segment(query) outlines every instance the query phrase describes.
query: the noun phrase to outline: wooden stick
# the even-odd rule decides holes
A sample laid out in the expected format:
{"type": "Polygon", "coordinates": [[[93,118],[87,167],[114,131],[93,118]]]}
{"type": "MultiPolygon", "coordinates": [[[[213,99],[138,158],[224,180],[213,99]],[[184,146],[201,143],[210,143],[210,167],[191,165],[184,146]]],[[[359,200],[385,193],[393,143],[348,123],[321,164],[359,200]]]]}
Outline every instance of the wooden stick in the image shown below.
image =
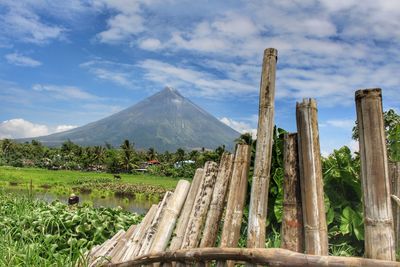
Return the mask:
{"type": "Polygon", "coordinates": [[[248,226],[247,247],[252,248],[264,248],[266,235],[266,222],[268,202],[268,198],[270,175],[272,152],[274,121],[274,108],[275,86],[275,82],[277,58],[277,50],[273,48],[269,48],[264,51],[261,79],[259,103],[259,115],[257,135],[257,142],[255,159],[254,172],[251,189],[248,226]]]}
{"type": "Polygon", "coordinates": [[[203,233],[203,236],[200,243],[200,247],[214,247],[217,237],[219,226],[224,208],[224,205],[227,191],[232,174],[234,155],[226,152],[222,155],[221,162],[219,168],[215,186],[212,197],[203,233]]]}
{"type": "MultiPolygon", "coordinates": [[[[400,162],[390,162],[389,167],[389,175],[391,183],[391,194],[395,195],[396,196],[400,196],[400,162]]],[[[392,209],[394,224],[395,239],[396,251],[400,248],[400,206],[398,205],[392,205],[392,209]]]]}
{"type": "Polygon", "coordinates": [[[281,248],[290,250],[302,253],[304,250],[303,216],[302,212],[301,195],[299,172],[297,146],[297,134],[295,133],[284,135],[284,148],[283,152],[284,162],[284,172],[283,191],[284,195],[283,202],[283,213],[281,231],[281,248]]]}
{"type": "Polygon", "coordinates": [[[304,99],[302,103],[297,103],[296,110],[298,137],[299,163],[301,187],[301,192],[303,211],[303,217],[305,241],[305,252],[309,254],[324,255],[328,255],[328,243],[326,217],[325,213],[323,185],[320,152],[319,137],[317,117],[317,105],[315,99],[304,99]]]}
{"type": "Polygon", "coordinates": [[[266,265],[273,267],[279,267],[283,266],[290,267],[298,267],[302,266],[311,267],[353,267],[357,266],[370,267],[400,267],[400,263],[398,262],[371,259],[352,257],[323,256],[303,254],[279,248],[263,249],[226,248],[198,248],[196,249],[163,252],[151,255],[146,255],[136,258],[132,261],[122,263],[105,265],[111,267],[130,267],[161,262],[185,262],[189,264],[194,262],[205,261],[211,261],[215,260],[220,261],[233,260],[237,262],[248,262],[253,264],[266,265]]]}
{"type": "Polygon", "coordinates": [[[183,240],[181,248],[193,248],[198,246],[199,242],[206,218],[207,213],[209,205],[211,201],[212,193],[215,185],[218,169],[218,165],[214,162],[209,161],[205,163],[204,171],[204,175],[202,185],[197,193],[193,207],[190,216],[186,231],[183,240]]]}
{"type": "Polygon", "coordinates": [[[182,208],[190,187],[190,183],[185,180],[180,180],[177,185],[173,195],[170,200],[169,200],[159,224],[159,226],[155,235],[149,252],[152,253],[160,252],[165,250],[171,237],[173,231],[177,220],[182,208]]]}
{"type": "Polygon", "coordinates": [[[92,256],[93,258],[89,265],[90,267],[95,266],[99,266],[103,262],[105,262],[108,257],[109,252],[115,247],[119,239],[125,234],[125,230],[120,230],[110,239],[103,243],[103,244],[99,250],[92,256]]]}
{"type": "Polygon", "coordinates": [[[204,172],[202,168],[198,168],[195,173],[193,180],[191,184],[189,192],[177,224],[174,234],[174,237],[172,238],[169,250],[176,250],[181,248],[182,242],[188,223],[190,216],[195,200],[197,193],[198,192],[202,182],[204,172]]]}
{"type": "Polygon", "coordinates": [[[250,164],[251,148],[249,145],[239,144],[236,150],[233,168],[231,183],[228,198],[221,240],[220,247],[236,247],[240,236],[240,230],[243,213],[243,208],[245,203],[247,191],[248,178],[249,164],[250,164]]]}
{"type": "Polygon", "coordinates": [[[365,253],[368,258],[391,260],[395,260],[395,238],[393,228],[392,208],[390,198],[390,186],[388,170],[388,164],[382,106],[382,100],[381,89],[372,89],[358,90],[355,94],[359,135],[360,154],[361,164],[361,177],[363,194],[365,237],[365,253]]]}

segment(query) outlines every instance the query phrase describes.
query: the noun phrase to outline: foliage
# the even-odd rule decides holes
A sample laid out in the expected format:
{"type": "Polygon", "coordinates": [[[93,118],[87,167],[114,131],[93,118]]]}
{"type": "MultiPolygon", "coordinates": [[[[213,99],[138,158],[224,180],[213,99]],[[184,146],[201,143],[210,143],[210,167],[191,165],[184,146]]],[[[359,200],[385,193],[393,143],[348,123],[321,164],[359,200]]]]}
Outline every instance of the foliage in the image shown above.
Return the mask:
{"type": "Polygon", "coordinates": [[[118,231],[122,229],[126,230],[130,225],[139,223],[143,217],[117,209],[104,208],[96,209],[89,206],[68,206],[59,202],[48,204],[42,201],[34,201],[28,198],[7,194],[0,192],[0,237],[2,241],[0,245],[0,266],[74,266],[78,260],[83,260],[84,253],[93,246],[101,243],[110,238],[118,231]]]}

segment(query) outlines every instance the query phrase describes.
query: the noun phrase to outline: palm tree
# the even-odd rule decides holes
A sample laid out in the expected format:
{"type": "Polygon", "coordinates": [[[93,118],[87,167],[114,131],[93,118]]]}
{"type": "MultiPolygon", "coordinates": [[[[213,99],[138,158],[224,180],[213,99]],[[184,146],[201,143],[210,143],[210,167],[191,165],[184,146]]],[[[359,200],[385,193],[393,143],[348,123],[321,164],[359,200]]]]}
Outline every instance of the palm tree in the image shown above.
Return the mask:
{"type": "Polygon", "coordinates": [[[153,160],[157,158],[157,154],[154,148],[152,147],[150,147],[147,152],[147,156],[148,160],[153,160]]]}
{"type": "Polygon", "coordinates": [[[124,141],[120,147],[122,149],[123,155],[123,166],[125,170],[125,171],[129,172],[131,168],[131,164],[130,164],[133,157],[134,151],[134,147],[133,149],[134,143],[131,144],[129,140],[124,140],[124,141]]]}
{"type": "Polygon", "coordinates": [[[236,140],[235,138],[235,143],[238,144],[243,144],[252,145],[253,141],[253,139],[251,133],[245,133],[241,134],[236,140]]]}

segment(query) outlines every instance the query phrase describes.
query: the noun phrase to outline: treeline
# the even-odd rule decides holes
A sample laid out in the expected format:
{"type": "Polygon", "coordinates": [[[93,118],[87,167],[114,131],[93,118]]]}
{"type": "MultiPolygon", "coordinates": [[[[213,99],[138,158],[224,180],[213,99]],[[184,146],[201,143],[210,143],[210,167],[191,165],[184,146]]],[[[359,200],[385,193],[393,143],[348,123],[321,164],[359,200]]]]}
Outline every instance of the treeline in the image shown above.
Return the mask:
{"type": "Polygon", "coordinates": [[[207,150],[203,149],[200,151],[195,150],[188,152],[181,148],[174,152],[170,152],[166,151],[162,153],[158,152],[153,148],[146,150],[141,150],[135,149],[133,141],[125,140],[119,147],[115,148],[107,144],[104,146],[81,146],[70,141],[66,141],[59,147],[47,147],[36,140],[32,140],[31,142],[19,143],[9,139],[0,140],[0,165],[5,165],[17,167],[36,167],[54,170],[64,169],[69,170],[96,171],[115,173],[133,173],[137,170],[147,167],[148,172],[159,175],[182,177],[192,177],[196,168],[203,166],[206,161],[211,160],[218,162],[225,149],[223,145],[214,150],[207,150]],[[155,160],[160,163],[155,164],[148,167],[148,161],[155,160]]]}

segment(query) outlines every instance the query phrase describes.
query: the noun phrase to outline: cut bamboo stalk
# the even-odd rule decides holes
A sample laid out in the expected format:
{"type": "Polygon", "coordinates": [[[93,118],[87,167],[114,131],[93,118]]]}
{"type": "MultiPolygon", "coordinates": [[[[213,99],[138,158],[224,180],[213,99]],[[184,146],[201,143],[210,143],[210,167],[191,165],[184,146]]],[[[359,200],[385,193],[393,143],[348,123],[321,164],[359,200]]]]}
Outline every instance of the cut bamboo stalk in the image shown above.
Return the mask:
{"type": "Polygon", "coordinates": [[[284,196],[283,201],[283,213],[281,231],[281,248],[303,253],[304,251],[303,216],[302,212],[301,195],[298,161],[297,133],[284,134],[284,148],[283,152],[284,164],[284,171],[283,192],[284,196]]]}
{"type": "Polygon", "coordinates": [[[395,260],[395,238],[393,228],[393,220],[391,203],[390,198],[390,186],[388,170],[388,164],[383,117],[381,88],[360,90],[355,93],[355,97],[359,135],[359,139],[361,166],[361,177],[363,194],[365,237],[365,251],[366,257],[370,258],[386,260],[395,260]]]}
{"type": "Polygon", "coordinates": [[[317,105],[315,99],[304,99],[302,103],[297,103],[296,110],[298,138],[299,164],[302,202],[305,243],[305,251],[308,254],[323,255],[328,255],[328,245],[327,228],[324,201],[324,196],[322,174],[317,116],[317,105]]]}
{"type": "MultiPolygon", "coordinates": [[[[240,231],[247,191],[248,176],[251,154],[251,146],[243,144],[238,144],[236,150],[233,167],[231,183],[228,198],[221,238],[220,247],[237,247],[240,236],[240,231]]],[[[225,266],[226,262],[218,262],[217,266],[225,266]]],[[[226,264],[231,267],[233,263],[229,262],[226,264]]]]}
{"type": "Polygon", "coordinates": [[[105,242],[101,247],[93,256],[93,260],[89,265],[90,267],[94,266],[98,266],[102,264],[102,262],[106,262],[109,257],[108,257],[109,252],[115,247],[119,239],[125,234],[125,230],[120,230],[110,239],[105,242]]]}
{"type": "Polygon", "coordinates": [[[141,243],[146,233],[148,228],[149,228],[158,208],[158,206],[153,204],[145,216],[142,221],[135,230],[133,234],[129,237],[124,247],[117,251],[116,252],[114,256],[112,258],[112,262],[118,262],[122,261],[124,257],[131,258],[132,258],[137,255],[135,255],[135,249],[140,249],[141,243]]]}
{"type": "Polygon", "coordinates": [[[254,168],[254,174],[252,180],[249,211],[248,228],[247,247],[252,248],[261,248],[265,247],[266,229],[266,222],[268,202],[268,198],[270,175],[272,152],[274,121],[274,108],[275,86],[275,82],[277,58],[278,51],[273,48],[269,48],[264,51],[261,79],[259,103],[259,115],[257,133],[257,141],[254,168]]]}
{"type": "Polygon", "coordinates": [[[229,153],[225,152],[222,156],[215,185],[209,210],[207,216],[204,229],[202,238],[200,243],[200,247],[214,247],[217,237],[219,227],[219,223],[221,219],[223,213],[226,194],[232,174],[234,155],[229,153]]]}
{"type": "MultiPolygon", "coordinates": [[[[154,239],[154,236],[159,226],[159,223],[164,213],[166,207],[172,195],[172,192],[168,191],[165,195],[162,201],[159,205],[150,227],[148,228],[144,237],[143,240],[140,250],[138,251],[137,255],[131,255],[131,257],[147,254],[148,254],[150,248],[154,239]]],[[[125,260],[134,259],[132,258],[125,258],[125,260]]]]}
{"type": "Polygon", "coordinates": [[[204,261],[211,261],[215,260],[220,261],[233,260],[237,262],[247,262],[260,265],[274,267],[297,267],[301,266],[310,267],[352,267],[356,266],[371,267],[400,267],[399,262],[352,257],[326,256],[309,255],[278,248],[262,249],[230,248],[199,248],[195,249],[163,252],[152,255],[147,255],[139,257],[132,261],[123,263],[107,265],[110,267],[130,267],[144,265],[161,262],[186,262],[188,265],[195,262],[204,261]]]}
{"type": "MultiPolygon", "coordinates": [[[[391,162],[389,165],[389,170],[391,185],[391,194],[395,195],[396,196],[400,196],[400,162],[391,162]]],[[[396,248],[396,252],[400,247],[400,206],[398,205],[392,205],[392,209],[394,224],[395,240],[396,248]]]]}
{"type": "Polygon", "coordinates": [[[193,180],[191,184],[189,192],[180,216],[174,233],[174,237],[172,238],[169,250],[176,250],[181,248],[182,242],[188,223],[190,216],[195,200],[198,191],[202,182],[204,172],[202,168],[198,168],[195,173],[193,180]]]}
{"type": "Polygon", "coordinates": [[[160,252],[165,250],[171,237],[177,220],[187,196],[190,187],[190,183],[185,180],[180,180],[177,185],[175,189],[174,193],[170,200],[169,200],[159,224],[159,226],[155,235],[149,252],[152,253],[160,252]]]}
{"type": "Polygon", "coordinates": [[[218,170],[218,165],[214,162],[208,161],[205,165],[204,170],[204,174],[203,181],[199,190],[197,193],[193,207],[190,216],[181,247],[182,248],[193,248],[198,246],[200,238],[204,225],[205,220],[215,184],[218,170]]]}
{"type": "Polygon", "coordinates": [[[119,239],[115,246],[109,254],[110,259],[112,260],[118,252],[124,248],[126,244],[132,236],[138,226],[139,225],[131,225],[124,235],[119,239]]]}

